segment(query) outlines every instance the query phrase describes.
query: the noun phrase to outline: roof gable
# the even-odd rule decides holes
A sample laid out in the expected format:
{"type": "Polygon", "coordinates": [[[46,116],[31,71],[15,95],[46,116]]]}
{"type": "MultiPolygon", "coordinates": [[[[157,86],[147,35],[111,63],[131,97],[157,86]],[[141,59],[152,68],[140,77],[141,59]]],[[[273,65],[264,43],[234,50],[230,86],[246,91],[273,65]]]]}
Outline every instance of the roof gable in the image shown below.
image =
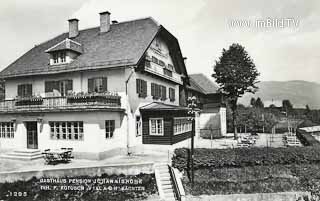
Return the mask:
{"type": "Polygon", "coordinates": [[[49,56],[46,51],[68,38],[68,33],[64,33],[56,37],[33,48],[26,53],[11,64],[0,73],[0,77],[4,78],[21,76],[47,74],[72,71],[85,70],[95,68],[105,68],[130,65],[136,65],[153,39],[160,29],[160,25],[151,18],[147,18],[137,20],[119,23],[111,25],[110,31],[104,33],[100,33],[100,28],[98,27],[79,31],[79,35],[71,40],[82,45],[83,54],[79,56],[72,63],[60,65],[52,66],[49,65],[49,56]]]}
{"type": "Polygon", "coordinates": [[[83,46],[79,43],[70,39],[66,38],[66,39],[57,44],[45,51],[45,52],[49,53],[62,50],[71,50],[78,53],[82,53],[83,52],[82,47],[83,46]]]}

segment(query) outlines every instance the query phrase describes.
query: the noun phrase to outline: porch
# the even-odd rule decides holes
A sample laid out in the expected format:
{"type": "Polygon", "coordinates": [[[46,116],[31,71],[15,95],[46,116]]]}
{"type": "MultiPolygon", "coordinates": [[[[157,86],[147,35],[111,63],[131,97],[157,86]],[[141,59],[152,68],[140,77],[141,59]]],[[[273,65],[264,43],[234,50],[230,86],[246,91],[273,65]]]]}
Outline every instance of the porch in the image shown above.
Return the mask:
{"type": "Polygon", "coordinates": [[[173,145],[186,140],[190,138],[195,128],[190,119],[188,115],[188,108],[179,106],[173,105],[164,104],[159,102],[154,102],[140,108],[140,112],[142,116],[142,138],[143,144],[148,144],[169,145],[173,145]]]}

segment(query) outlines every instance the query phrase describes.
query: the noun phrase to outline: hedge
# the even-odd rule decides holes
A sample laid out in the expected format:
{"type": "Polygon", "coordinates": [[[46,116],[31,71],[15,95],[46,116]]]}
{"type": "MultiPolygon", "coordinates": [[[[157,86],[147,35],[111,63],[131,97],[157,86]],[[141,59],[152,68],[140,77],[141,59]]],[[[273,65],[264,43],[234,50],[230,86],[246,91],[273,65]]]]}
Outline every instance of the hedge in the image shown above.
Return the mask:
{"type": "MultiPolygon", "coordinates": [[[[271,165],[284,164],[282,165],[291,164],[305,164],[320,163],[320,147],[314,146],[310,146],[308,147],[299,147],[277,148],[258,147],[246,148],[224,149],[208,149],[200,148],[194,150],[194,169],[209,168],[241,167],[252,166],[271,165]]],[[[175,154],[172,159],[172,165],[180,170],[188,170],[189,162],[189,149],[184,148],[180,148],[175,150],[175,154]]]]}

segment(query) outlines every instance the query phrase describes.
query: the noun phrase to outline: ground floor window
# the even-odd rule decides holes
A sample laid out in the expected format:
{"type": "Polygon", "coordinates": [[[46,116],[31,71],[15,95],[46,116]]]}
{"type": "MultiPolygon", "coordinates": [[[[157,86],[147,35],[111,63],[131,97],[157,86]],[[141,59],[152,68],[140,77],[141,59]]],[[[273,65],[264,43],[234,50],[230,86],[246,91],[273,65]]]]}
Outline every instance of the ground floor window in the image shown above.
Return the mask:
{"type": "Polygon", "coordinates": [[[160,136],[164,135],[163,126],[163,118],[151,118],[149,121],[150,131],[150,135],[160,135],[160,136]]]}
{"type": "Polygon", "coordinates": [[[105,124],[106,138],[108,139],[113,137],[115,128],[115,120],[107,120],[106,119],[105,124]]]}
{"type": "Polygon", "coordinates": [[[13,122],[0,122],[0,138],[14,138],[14,126],[13,122]]]}
{"type": "Polygon", "coordinates": [[[50,128],[50,135],[51,139],[60,140],[83,140],[83,122],[81,121],[51,121],[53,122],[49,122],[50,128]]]}
{"type": "Polygon", "coordinates": [[[189,120],[188,117],[180,117],[178,118],[174,118],[174,135],[175,135],[191,131],[192,129],[192,121],[189,120]]]}
{"type": "Polygon", "coordinates": [[[142,134],[142,124],[140,116],[137,116],[136,119],[136,137],[143,135],[142,134]]]}

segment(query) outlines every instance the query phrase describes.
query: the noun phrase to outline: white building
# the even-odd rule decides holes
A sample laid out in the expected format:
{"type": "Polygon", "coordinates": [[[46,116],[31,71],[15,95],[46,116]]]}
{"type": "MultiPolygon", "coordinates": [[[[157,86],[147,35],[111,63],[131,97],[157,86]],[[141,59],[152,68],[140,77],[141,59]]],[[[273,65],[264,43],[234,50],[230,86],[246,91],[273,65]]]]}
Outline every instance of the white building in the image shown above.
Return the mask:
{"type": "Polygon", "coordinates": [[[0,77],[5,80],[5,101],[0,102],[0,149],[58,149],[62,147],[72,147],[76,157],[99,159],[116,154],[127,153],[132,148],[146,144],[172,145],[190,138],[191,124],[187,119],[186,98],[186,87],[189,81],[188,76],[178,41],[170,32],[151,18],[147,18],[110,24],[110,12],[102,12],[100,16],[100,27],[78,30],[79,19],[69,19],[69,31],[34,47],[11,64],[0,73],[0,77]]]}

